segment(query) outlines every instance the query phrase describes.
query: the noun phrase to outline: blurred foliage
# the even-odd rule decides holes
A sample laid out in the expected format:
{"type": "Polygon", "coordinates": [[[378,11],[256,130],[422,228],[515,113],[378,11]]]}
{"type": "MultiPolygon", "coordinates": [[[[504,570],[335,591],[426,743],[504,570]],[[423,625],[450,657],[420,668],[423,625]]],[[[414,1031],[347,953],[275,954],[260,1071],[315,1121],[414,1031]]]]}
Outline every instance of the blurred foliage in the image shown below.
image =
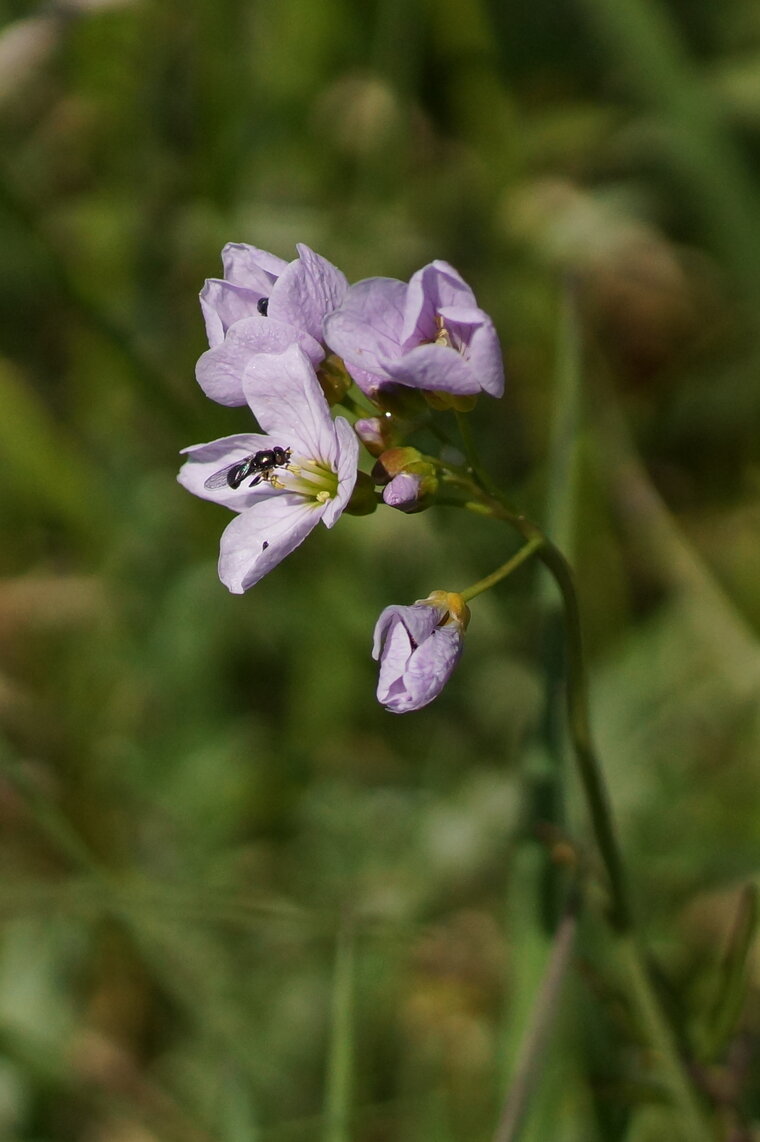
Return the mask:
{"type": "MultiPolygon", "coordinates": [[[[427,711],[397,719],[376,707],[369,641],[380,608],[469,584],[505,559],[515,542],[492,524],[442,510],[410,518],[389,511],[323,530],[245,598],[227,596],[213,566],[224,513],[187,495],[174,482],[180,447],[242,429],[245,414],[206,402],[192,377],[205,338],[195,295],[226,241],[248,241],[287,257],[304,240],[356,279],[383,273],[403,278],[436,256],[456,264],[502,331],[510,377],[506,399],[471,414],[480,455],[512,497],[567,543],[577,570],[592,661],[592,708],[644,924],[723,1139],[757,1138],[760,965],[747,933],[745,887],[760,875],[757,802],[760,674],[760,8],[750,0],[438,0],[437,4],[394,0],[70,0],[38,6],[0,0],[0,532],[0,1135],[12,1142],[347,1142],[459,1142],[490,1138],[556,917],[547,839],[561,826],[570,847],[586,847],[589,833],[572,774],[561,765],[554,594],[529,571],[475,603],[466,656],[445,694],[427,711]],[[581,312],[580,405],[567,387],[560,310],[569,287],[581,312]]],[[[638,1142],[666,1137],[660,1091],[603,954],[605,936],[588,920],[525,1130],[527,1140],[638,1142]]]]}

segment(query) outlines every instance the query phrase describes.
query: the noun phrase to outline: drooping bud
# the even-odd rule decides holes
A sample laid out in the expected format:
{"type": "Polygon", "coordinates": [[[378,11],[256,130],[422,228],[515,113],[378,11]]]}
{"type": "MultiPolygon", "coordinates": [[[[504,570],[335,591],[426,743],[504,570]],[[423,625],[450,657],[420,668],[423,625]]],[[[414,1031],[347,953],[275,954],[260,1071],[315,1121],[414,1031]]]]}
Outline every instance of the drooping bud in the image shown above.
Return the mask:
{"type": "Polygon", "coordinates": [[[375,627],[373,657],[381,663],[377,694],[378,699],[390,712],[403,713],[421,709],[439,695],[461,656],[464,632],[469,620],[469,609],[460,594],[439,590],[410,606],[390,606],[382,612],[375,627]]]}

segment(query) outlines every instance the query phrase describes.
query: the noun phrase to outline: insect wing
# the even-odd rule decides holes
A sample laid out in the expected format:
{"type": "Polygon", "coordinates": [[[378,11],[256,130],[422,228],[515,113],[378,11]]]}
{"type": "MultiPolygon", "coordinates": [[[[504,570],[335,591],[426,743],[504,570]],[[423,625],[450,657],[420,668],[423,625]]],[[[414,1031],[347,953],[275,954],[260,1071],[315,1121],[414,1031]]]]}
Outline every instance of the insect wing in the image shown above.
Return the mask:
{"type": "Polygon", "coordinates": [[[240,468],[242,462],[236,461],[219,470],[206,479],[204,483],[204,487],[209,490],[213,490],[223,488],[232,488],[238,486],[234,481],[231,484],[229,477],[235,470],[240,468]]]}

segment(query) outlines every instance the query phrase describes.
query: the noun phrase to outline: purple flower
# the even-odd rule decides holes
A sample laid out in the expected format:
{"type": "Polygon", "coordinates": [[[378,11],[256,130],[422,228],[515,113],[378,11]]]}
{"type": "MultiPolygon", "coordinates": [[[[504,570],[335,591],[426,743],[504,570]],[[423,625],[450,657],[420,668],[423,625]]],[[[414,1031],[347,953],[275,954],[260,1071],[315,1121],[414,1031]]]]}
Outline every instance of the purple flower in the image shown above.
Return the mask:
{"type": "Polygon", "coordinates": [[[381,662],[377,692],[378,701],[393,713],[404,713],[420,709],[436,698],[448,680],[462,652],[464,632],[469,620],[469,610],[459,594],[436,590],[425,600],[421,600],[410,606],[388,606],[381,614],[375,627],[373,657],[381,662]]]}
{"type": "Polygon", "coordinates": [[[476,305],[474,294],[454,268],[442,261],[434,261],[414,274],[408,284],[391,278],[370,278],[349,288],[340,306],[325,318],[325,339],[329,347],[343,358],[358,385],[373,398],[383,386],[394,383],[436,392],[469,396],[483,391],[500,398],[504,388],[504,373],[499,341],[490,317],[476,305]]]}
{"type": "Polygon", "coordinates": [[[303,244],[297,246],[299,257],[290,263],[247,244],[227,244],[222,253],[224,279],[207,279],[200,296],[210,348],[199,360],[196,370],[197,379],[206,394],[217,402],[228,405],[246,404],[241,378],[250,357],[258,353],[279,353],[297,343],[316,367],[326,354],[323,345],[323,320],[341,301],[348,287],[347,279],[335,266],[303,244]]]}
{"type": "Polygon", "coordinates": [[[349,423],[340,417],[333,421],[311,363],[299,347],[294,344],[279,354],[258,354],[249,360],[241,382],[246,399],[264,433],[241,434],[184,449],[189,457],[178,475],[179,483],[195,494],[222,504],[239,513],[227,527],[221,538],[219,577],[232,593],[241,593],[251,587],[301,543],[320,520],[332,528],[349,501],[357,476],[358,441],[349,423]]]}

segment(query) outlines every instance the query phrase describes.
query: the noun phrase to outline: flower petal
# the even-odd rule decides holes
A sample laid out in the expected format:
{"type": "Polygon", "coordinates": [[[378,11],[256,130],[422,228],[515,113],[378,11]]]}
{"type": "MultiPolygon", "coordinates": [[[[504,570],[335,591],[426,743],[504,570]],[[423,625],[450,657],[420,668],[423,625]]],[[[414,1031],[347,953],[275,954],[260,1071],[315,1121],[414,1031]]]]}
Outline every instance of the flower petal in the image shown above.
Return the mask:
{"type": "Polygon", "coordinates": [[[191,446],[182,450],[189,458],[182,467],[177,477],[179,483],[188,490],[199,497],[221,504],[239,512],[266,494],[272,495],[272,487],[263,482],[252,489],[247,481],[236,490],[225,484],[221,488],[211,489],[205,487],[206,480],[233,463],[238,462],[261,449],[271,448],[272,442],[268,436],[250,433],[233,435],[207,443],[191,446]]]}
{"type": "Polygon", "coordinates": [[[298,344],[315,366],[323,359],[324,350],[308,333],[302,332],[287,324],[257,315],[238,320],[229,330],[223,342],[201,355],[196,367],[196,377],[205,394],[219,403],[231,406],[243,405],[247,402],[243,389],[243,380],[248,363],[258,354],[279,353],[291,345],[298,344]]]}
{"type": "Polygon", "coordinates": [[[257,301],[264,295],[247,287],[218,279],[207,279],[200,294],[200,302],[210,346],[214,347],[222,343],[229,327],[238,321],[247,317],[257,315],[257,301]]]}
{"type": "MultiPolygon", "coordinates": [[[[483,314],[483,320],[473,328],[469,336],[467,354],[470,367],[482,389],[493,397],[499,398],[503,395],[505,384],[504,364],[498,335],[490,318],[483,314]]],[[[453,336],[464,336],[464,332],[453,319],[449,326],[453,336]]]]}
{"type": "Polygon", "coordinates": [[[228,526],[221,537],[219,567],[219,577],[232,593],[242,593],[255,584],[300,544],[319,522],[323,512],[322,506],[306,500],[301,495],[279,494],[270,498],[261,500],[235,518],[228,526]]]}
{"type": "Polygon", "coordinates": [[[329,528],[333,526],[347,505],[356,482],[359,446],[359,440],[349,422],[344,417],[337,417],[333,425],[337,443],[337,464],[338,488],[336,496],[326,504],[322,522],[329,528]]]}
{"type": "Polygon", "coordinates": [[[323,338],[323,323],[325,316],[337,308],[349,287],[344,274],[328,261],[303,244],[298,244],[297,248],[300,257],[283,269],[271,293],[268,314],[273,319],[289,323],[308,332],[316,340],[321,342],[323,338]]]}
{"type": "Polygon", "coordinates": [[[469,362],[454,349],[443,345],[425,344],[411,349],[395,360],[386,359],[381,363],[387,375],[394,380],[407,386],[435,391],[444,391],[461,395],[481,392],[481,385],[469,362]]]}
{"type": "Polygon", "coordinates": [[[398,339],[403,349],[421,342],[434,339],[437,331],[435,318],[444,306],[454,305],[476,307],[476,301],[473,292],[454,268],[444,261],[436,260],[416,272],[409,281],[405,305],[404,323],[398,339]]]}
{"type": "Polygon", "coordinates": [[[408,693],[408,702],[406,709],[418,709],[426,705],[437,697],[448,680],[461,655],[463,647],[463,640],[461,628],[455,625],[447,625],[436,629],[411,657],[405,675],[405,681],[408,693]]]}
{"type": "Polygon", "coordinates": [[[349,364],[377,373],[379,357],[399,355],[399,341],[404,319],[404,302],[407,286],[396,279],[378,277],[361,281],[350,287],[340,307],[325,319],[325,340],[329,347],[349,364]]]}
{"type": "Polygon", "coordinates": [[[297,345],[292,345],[283,352],[257,355],[248,361],[243,380],[245,396],[261,427],[304,458],[320,460],[337,470],[337,443],[328,405],[309,360],[297,345]]]}
{"type": "Polygon", "coordinates": [[[404,691],[403,678],[407,663],[413,651],[413,644],[403,623],[397,616],[392,618],[384,636],[382,656],[380,666],[377,690],[377,698],[381,704],[386,705],[404,691]]]}
{"type": "Polygon", "coordinates": [[[222,252],[222,258],[225,279],[258,291],[261,296],[268,296],[277,277],[281,274],[288,264],[285,260],[254,246],[242,243],[227,243],[222,252]]]}
{"type": "Polygon", "coordinates": [[[435,338],[435,315],[448,306],[476,308],[477,304],[474,293],[454,268],[445,261],[436,260],[416,272],[409,281],[406,300],[404,324],[399,340],[402,347],[435,338]]]}
{"type": "Polygon", "coordinates": [[[395,622],[403,623],[415,645],[420,645],[433,631],[445,613],[445,609],[429,603],[418,603],[408,606],[392,605],[384,609],[377,620],[374,633],[373,658],[377,660],[383,651],[383,644],[395,622]]]}

